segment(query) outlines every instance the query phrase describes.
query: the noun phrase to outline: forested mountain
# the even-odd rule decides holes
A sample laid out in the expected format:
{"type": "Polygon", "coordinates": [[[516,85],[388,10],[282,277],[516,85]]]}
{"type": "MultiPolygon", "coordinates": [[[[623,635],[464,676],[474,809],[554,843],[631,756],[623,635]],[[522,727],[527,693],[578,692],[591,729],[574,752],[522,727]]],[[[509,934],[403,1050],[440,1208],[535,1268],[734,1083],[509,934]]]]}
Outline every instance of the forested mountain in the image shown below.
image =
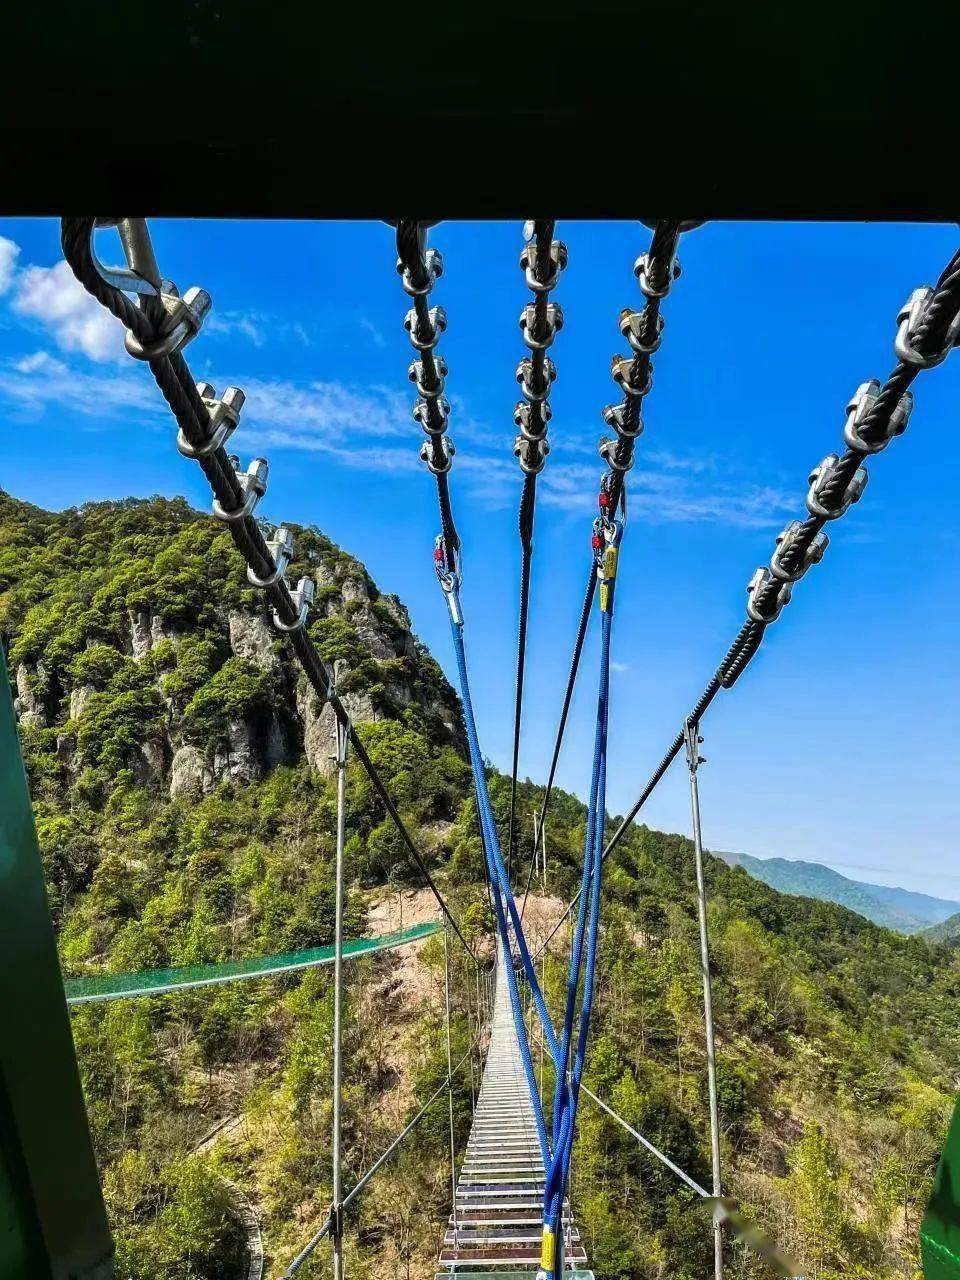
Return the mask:
{"type": "Polygon", "coordinates": [[[960,911],[940,923],[923,930],[922,936],[928,941],[934,943],[944,942],[955,943],[960,942],[960,911]]]}
{"type": "MultiPolygon", "coordinates": [[[[334,817],[328,714],[311,703],[244,584],[243,567],[219,526],[177,501],[123,502],[52,515],[0,496],[0,633],[15,675],[22,737],[64,968],[70,974],[214,961],[324,944],[332,937],[334,817]]],[[[917,1222],[960,1072],[960,960],[956,951],[885,930],[838,906],[785,896],[714,857],[708,860],[724,1154],[729,1189],[818,1280],[880,1280],[915,1276],[917,1222]]],[[[228,1280],[245,1275],[235,1187],[242,1188],[262,1223],[271,1280],[325,1218],[329,1202],[331,978],[321,971],[76,1009],[74,1034],[124,1280],[228,1280]]],[[[609,863],[589,1085],[693,1175],[705,1179],[709,1153],[691,845],[685,838],[636,827],[609,863]]],[[[456,699],[431,656],[412,638],[405,610],[317,531],[301,531],[295,573],[313,572],[320,586],[312,630],[348,695],[365,742],[472,940],[490,952],[481,851],[456,699]]],[[[350,962],[346,1034],[346,1186],[351,1185],[445,1077],[441,943],[435,938],[411,950],[350,962]]],[[[690,1194],[586,1101],[573,1166],[575,1208],[597,1277],[700,1280],[711,1270],[710,1226],[690,1194]]],[[[430,1277],[449,1205],[445,1112],[436,1109],[348,1219],[348,1275],[430,1277]]],[[[431,909],[372,789],[354,764],[348,772],[349,931],[354,935],[429,916],[431,909]]],[[[527,912],[536,938],[577,884],[586,814],[578,798],[559,793],[552,811],[548,893],[527,912]]],[[[455,1052],[467,1050],[476,995],[470,973],[454,949],[455,1052]]],[[[762,1277],[765,1267],[737,1246],[729,1252],[730,1277],[762,1277]]],[[[470,1123],[470,1075],[457,1078],[456,1123],[462,1140],[470,1123]]],[[[562,997],[561,954],[547,966],[547,988],[555,1011],[562,997]]],[[[493,805],[504,821],[510,784],[492,774],[493,805]]],[[[299,1273],[308,1280],[330,1273],[323,1247],[299,1273]]],[[[543,793],[529,782],[520,787],[524,813],[543,793]]]]}
{"type": "Polygon", "coordinates": [[[781,858],[760,858],[740,853],[716,853],[731,866],[741,866],[753,876],[781,892],[837,903],[877,923],[904,933],[914,933],[941,922],[959,911],[960,903],[892,886],[877,885],[851,879],[822,864],[781,858]]]}

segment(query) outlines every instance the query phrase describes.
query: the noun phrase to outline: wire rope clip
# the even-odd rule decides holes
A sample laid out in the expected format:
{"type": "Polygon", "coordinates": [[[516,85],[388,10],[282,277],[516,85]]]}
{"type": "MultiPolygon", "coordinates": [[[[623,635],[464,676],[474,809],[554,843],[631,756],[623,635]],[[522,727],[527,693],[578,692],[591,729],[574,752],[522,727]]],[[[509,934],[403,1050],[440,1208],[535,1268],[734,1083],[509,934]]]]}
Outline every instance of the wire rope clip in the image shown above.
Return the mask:
{"type": "Polygon", "coordinates": [[[552,408],[548,401],[530,403],[522,401],[515,406],[514,415],[514,423],[520,430],[522,438],[532,442],[545,440],[548,424],[552,417],[552,408]]]}
{"type": "Polygon", "coordinates": [[[552,360],[547,356],[543,361],[543,387],[538,389],[534,386],[533,379],[535,372],[533,362],[530,357],[524,357],[518,364],[516,372],[516,379],[521,386],[521,393],[528,402],[535,403],[542,403],[547,399],[551,387],[557,376],[556,368],[552,360]]]}
{"type": "Polygon", "coordinates": [[[612,470],[624,473],[628,472],[634,465],[634,453],[631,448],[625,460],[620,457],[620,448],[622,441],[620,440],[602,437],[599,446],[600,455],[612,470]]]}
{"type": "Polygon", "coordinates": [[[418,394],[425,399],[438,398],[443,394],[448,367],[445,360],[442,356],[436,355],[433,360],[436,382],[432,383],[426,381],[424,363],[421,359],[412,362],[408,369],[408,378],[415,384],[418,394]]]}
{"type": "Polygon", "coordinates": [[[245,472],[239,471],[239,459],[232,454],[229,459],[237,483],[242,493],[241,505],[235,509],[226,509],[217,498],[213,502],[213,514],[219,519],[226,522],[233,522],[241,520],[252,514],[260,499],[266,491],[269,465],[266,459],[257,458],[252,461],[245,472]]]}
{"type": "Polygon", "coordinates": [[[314,580],[308,577],[303,577],[298,580],[297,588],[290,592],[291,599],[298,616],[291,622],[284,621],[274,609],[273,614],[273,621],[276,628],[282,632],[289,633],[302,629],[306,622],[311,607],[315,598],[316,586],[314,580]]]}
{"type": "Polygon", "coordinates": [[[442,463],[436,460],[440,452],[441,442],[440,437],[436,436],[422,443],[419,453],[421,460],[425,462],[430,472],[436,476],[444,475],[450,471],[456,450],[452,439],[446,438],[442,441],[443,457],[442,463]]]}
{"type": "Polygon", "coordinates": [[[191,444],[181,428],[177,434],[177,450],[185,457],[195,459],[209,456],[225,444],[238,424],[241,411],[245,402],[245,394],[240,388],[227,387],[221,398],[217,399],[213,386],[206,382],[196,382],[196,389],[208,413],[208,438],[198,445],[191,444]]]}
{"type": "Polygon", "coordinates": [[[550,273],[542,282],[536,273],[539,263],[537,243],[533,242],[525,245],[520,255],[520,267],[524,270],[527,287],[535,293],[548,293],[556,287],[561,271],[566,267],[568,259],[567,249],[564,243],[558,240],[553,240],[549,249],[550,273]]]}
{"type": "Polygon", "coordinates": [[[553,343],[557,334],[563,326],[563,313],[559,305],[551,302],[547,304],[542,333],[538,334],[537,305],[531,301],[522,309],[519,320],[524,343],[532,350],[547,350],[553,343]]]}
{"type": "Polygon", "coordinates": [[[629,308],[621,309],[619,325],[621,334],[637,354],[649,356],[656,352],[661,344],[665,320],[662,312],[657,312],[654,321],[654,333],[652,337],[646,337],[644,331],[650,320],[650,313],[646,310],[637,312],[629,308]]]}
{"type": "Polygon", "coordinates": [[[776,547],[770,562],[770,571],[779,581],[792,583],[800,580],[811,566],[820,562],[829,544],[829,540],[826,534],[820,530],[803,551],[799,566],[791,570],[785,568],[783,560],[791,554],[803,532],[805,526],[799,521],[791,521],[776,538],[776,547]]]}
{"type": "Polygon", "coordinates": [[[266,589],[277,583],[284,575],[294,554],[294,536],[291,530],[284,526],[280,526],[272,539],[268,540],[266,544],[275,565],[274,571],[261,579],[248,565],[247,577],[250,584],[257,589],[266,589]]]}
{"type": "Polygon", "coordinates": [[[516,439],[514,446],[514,453],[518,460],[522,471],[526,474],[538,474],[544,468],[546,457],[550,451],[550,445],[545,436],[529,437],[522,433],[516,439]]]}
{"type": "Polygon", "coordinates": [[[844,440],[849,449],[868,454],[874,454],[883,450],[893,438],[903,433],[907,426],[914,402],[912,392],[906,391],[894,408],[878,439],[870,441],[863,437],[862,428],[867,425],[875,407],[881,390],[881,385],[875,378],[859,385],[846,407],[847,416],[844,431],[844,440]]]}
{"type": "Polygon", "coordinates": [[[463,617],[459,594],[461,579],[459,553],[448,546],[442,533],[435,538],[434,561],[437,577],[446,599],[452,622],[458,626],[463,626],[463,617]]]}
{"type": "Polygon", "coordinates": [[[413,419],[418,422],[426,433],[431,436],[444,435],[449,425],[450,405],[444,396],[433,398],[415,400],[412,412],[413,419]]]}
{"type": "Polygon", "coordinates": [[[625,395],[635,398],[645,397],[653,387],[653,375],[652,368],[648,364],[646,383],[640,388],[633,382],[635,357],[629,357],[618,354],[611,358],[611,374],[625,395]]]}
{"type": "Polygon", "coordinates": [[[914,290],[898,313],[897,320],[898,329],[894,345],[897,357],[901,362],[923,368],[930,368],[943,362],[960,337],[960,310],[956,313],[946,329],[943,344],[940,350],[927,354],[918,351],[914,345],[918,330],[925,321],[928,310],[936,295],[934,289],[929,286],[923,286],[914,290]]]}
{"type": "Polygon", "coordinates": [[[446,330],[446,314],[443,307],[437,306],[430,309],[427,314],[427,327],[425,336],[421,336],[419,319],[415,308],[411,308],[407,313],[404,320],[404,327],[409,335],[411,344],[419,351],[431,350],[435,347],[441,335],[446,330]]]}
{"type": "Polygon", "coordinates": [[[142,342],[128,329],[125,335],[125,347],[129,354],[138,359],[147,361],[167,357],[179,351],[196,337],[212,304],[211,296],[203,289],[192,287],[181,298],[172,282],[164,281],[161,286],[160,301],[164,314],[156,338],[147,342],[142,342]]]}
{"type": "Polygon", "coordinates": [[[632,426],[626,419],[622,405],[606,405],[602,411],[602,415],[606,424],[617,432],[620,437],[630,440],[635,440],[643,433],[645,424],[639,410],[635,409],[635,422],[632,426]]]}
{"type": "Polygon", "coordinates": [[[862,468],[857,469],[834,507],[826,505],[827,490],[832,486],[836,475],[840,460],[836,454],[829,454],[810,472],[808,479],[810,485],[806,499],[806,506],[811,515],[827,520],[837,519],[861,498],[868,481],[868,473],[862,468]]]}
{"type": "Polygon", "coordinates": [[[752,621],[765,625],[776,621],[785,605],[790,601],[792,586],[790,582],[780,582],[766,567],[760,567],[756,571],[747,587],[747,614],[752,621]],[[771,586],[775,588],[770,603],[764,608],[760,599],[771,586]]]}
{"type": "Polygon", "coordinates": [[[413,297],[426,295],[431,291],[436,281],[443,273],[443,263],[442,256],[439,251],[433,248],[428,248],[425,252],[423,259],[424,282],[419,287],[413,284],[411,267],[398,257],[397,270],[401,276],[402,286],[407,294],[413,297]]]}
{"type": "Polygon", "coordinates": [[[638,257],[634,265],[634,272],[641,290],[648,299],[660,299],[667,296],[673,283],[681,276],[681,263],[675,254],[666,265],[652,258],[648,251],[638,257]]]}
{"type": "Polygon", "coordinates": [[[705,740],[699,731],[699,722],[688,719],[684,721],[683,732],[688,766],[691,772],[696,772],[699,764],[708,762],[699,752],[699,747],[705,740]]]}

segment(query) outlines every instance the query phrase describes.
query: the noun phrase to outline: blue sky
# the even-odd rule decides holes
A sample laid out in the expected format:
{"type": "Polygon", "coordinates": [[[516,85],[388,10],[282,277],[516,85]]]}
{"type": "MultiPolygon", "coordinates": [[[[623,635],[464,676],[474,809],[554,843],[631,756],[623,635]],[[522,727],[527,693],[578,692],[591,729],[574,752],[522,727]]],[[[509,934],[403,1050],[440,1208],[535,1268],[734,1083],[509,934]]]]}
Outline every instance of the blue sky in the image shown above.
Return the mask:
{"type": "MultiPolygon", "coordinates": [[[[614,811],[630,804],[742,622],[746,583],[787,520],[802,517],[807,471],[841,443],[845,401],[861,381],[890,371],[896,311],[913,286],[933,282],[957,243],[950,226],[718,224],[691,233],[682,244],[683,275],[665,304],[666,326],[634,472],[618,596],[608,798],[614,811]]],[[[720,696],[708,717],[701,782],[705,839],[710,847],[828,862],[846,874],[960,898],[960,867],[953,851],[960,806],[953,776],[957,702],[957,453],[952,433],[960,405],[960,354],[916,383],[917,403],[907,433],[869,463],[871,481],[862,502],[832,528],[827,557],[807,576],[736,690],[720,696]]],[[[213,294],[214,311],[188,356],[195,375],[249,394],[235,446],[245,460],[262,453],[272,464],[265,516],[317,524],[409,604],[417,632],[452,673],[448,623],[431,564],[437,522],[433,481],[417,457],[422,434],[410,417],[409,348],[391,230],[384,225],[159,221],[152,226],[161,269],[183,289],[197,283],[213,294]]],[[[124,355],[119,325],[79,294],[59,256],[58,225],[52,220],[0,220],[0,486],[51,509],[124,495],[181,494],[204,509],[210,500],[198,468],[177,455],[173,430],[147,371],[124,355]]],[[[435,296],[446,308],[455,508],[464,544],[464,604],[484,751],[502,768],[509,764],[518,562],[515,511],[521,477],[512,453],[520,310],[528,298],[518,264],[522,227],[513,223],[448,223],[430,233],[447,267],[435,296]]],[[[557,294],[566,320],[553,351],[559,373],[538,517],[522,772],[544,779],[580,602],[600,464],[601,406],[615,398],[609,372],[621,307],[639,305],[632,264],[650,238],[640,223],[561,224],[570,259],[557,294]]],[[[589,773],[596,671],[593,631],[559,776],[560,784],[584,794],[589,773]]],[[[676,765],[645,812],[651,825],[688,831],[686,770],[676,765]]],[[[119,258],[117,243],[104,234],[103,256],[119,258]]]]}

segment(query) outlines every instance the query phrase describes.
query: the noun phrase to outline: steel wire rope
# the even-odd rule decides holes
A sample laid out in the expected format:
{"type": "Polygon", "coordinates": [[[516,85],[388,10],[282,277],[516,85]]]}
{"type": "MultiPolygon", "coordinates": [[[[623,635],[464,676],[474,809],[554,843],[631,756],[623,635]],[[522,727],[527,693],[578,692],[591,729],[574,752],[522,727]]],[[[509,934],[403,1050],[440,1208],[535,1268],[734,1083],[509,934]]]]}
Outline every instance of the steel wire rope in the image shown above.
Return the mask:
{"type": "MultiPolygon", "coordinates": [[[[446,903],[334,688],[328,671],[303,626],[299,624],[300,612],[253,513],[226,521],[232,539],[252,572],[267,584],[263,593],[286,629],[287,638],[316,693],[333,707],[334,713],[347,732],[353,749],[405,845],[458,939],[475,963],[480,963],[446,903]]],[[[146,361],[179,426],[209,482],[219,505],[227,513],[239,512],[247,496],[222,445],[203,453],[210,440],[210,413],[179,350],[146,361]]],[[[73,217],[61,220],[61,241],[65,259],[81,285],[123,324],[142,346],[155,342],[158,336],[157,324],[116,285],[106,282],[94,260],[92,240],[97,219],[73,217]]],[[[158,279],[147,282],[158,292],[162,282],[158,279]]]]}
{"type": "MultiPolygon", "coordinates": [[[[866,485],[865,458],[880,451],[905,430],[914,404],[910,388],[920,371],[940,365],[960,338],[960,249],[947,262],[935,287],[915,289],[897,315],[896,366],[882,385],[875,379],[861,385],[848,403],[844,437],[847,448],[842,456],[830,454],[810,474],[807,504],[810,515],[806,520],[792,522],[778,537],[770,568],[758,570],[748,589],[748,617],[684,723],[699,724],[720,690],[732,688],[760,647],[767,627],[776,620],[791,597],[792,587],[812,565],[818,563],[829,543],[822,531],[825,524],[841,517],[860,497],[866,485]]],[[[611,855],[685,744],[682,729],[673,739],[636,801],[632,804],[603,850],[604,861],[611,855]]],[[[578,890],[533,958],[548,946],[581,897],[578,890]]]]}

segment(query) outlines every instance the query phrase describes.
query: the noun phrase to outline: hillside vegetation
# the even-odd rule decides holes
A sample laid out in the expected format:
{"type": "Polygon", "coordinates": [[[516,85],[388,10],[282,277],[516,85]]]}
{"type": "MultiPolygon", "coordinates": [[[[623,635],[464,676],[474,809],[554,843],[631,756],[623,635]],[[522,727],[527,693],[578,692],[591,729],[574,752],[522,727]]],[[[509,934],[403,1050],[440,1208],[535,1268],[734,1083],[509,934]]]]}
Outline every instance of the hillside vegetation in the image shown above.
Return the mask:
{"type": "MultiPolygon", "coordinates": [[[[16,680],[22,737],[65,972],[121,970],[235,958],[326,943],[332,938],[334,794],[329,772],[330,726],[277,647],[221,529],[180,502],[109,503],[55,516],[0,496],[0,631],[16,680]]],[[[917,1223],[960,1073],[960,961],[955,950],[895,934],[835,905],[784,896],[712,857],[707,866],[715,960],[723,1143],[730,1190],[820,1280],[915,1277],[917,1223]]],[[[322,971],[77,1009],[73,1029],[124,1280],[231,1280],[242,1275],[244,1241],[231,1184],[242,1187],[262,1220],[270,1277],[274,1278],[325,1217],[329,1201],[331,977],[322,971]],[[221,1136],[202,1141],[219,1119],[236,1119],[221,1136]]],[[[590,1086],[694,1176],[707,1178],[708,1140],[691,843],[639,826],[629,833],[609,866],[590,1086]]],[[[435,662],[411,636],[404,608],[315,530],[302,532],[299,571],[317,575],[319,604],[312,626],[348,695],[365,742],[476,945],[491,955],[480,846],[456,699],[435,662]]],[[[441,938],[408,950],[350,963],[346,1030],[346,1184],[348,1188],[445,1077],[441,938]]],[[[690,1195],[586,1100],[574,1163],[573,1204],[598,1277],[701,1280],[711,1267],[710,1225],[690,1195]]],[[[436,1108],[349,1216],[348,1273],[354,1277],[431,1276],[449,1204],[445,1109],[436,1108]]],[[[354,764],[348,772],[349,932],[354,935],[431,910],[371,787],[354,764]]],[[[577,886],[586,812],[577,798],[559,793],[552,808],[549,893],[562,900],[577,886]]],[[[476,1015],[476,984],[454,947],[454,1054],[467,1052],[476,1015]]],[[[470,1124],[471,1072],[458,1075],[454,1117],[462,1141],[470,1124]]],[[[730,1277],[762,1277],[764,1267],[738,1247],[730,1251],[730,1277]]],[[[550,999],[559,1008],[562,954],[546,968],[550,999]]],[[[493,804],[504,821],[510,784],[492,773],[493,804]]],[[[330,1272],[324,1246],[299,1273],[309,1280],[330,1272]]],[[[539,787],[521,785],[522,812],[539,802],[539,787]]],[[[551,919],[555,906],[539,903],[533,921],[551,919]]]]}
{"type": "Polygon", "coordinates": [[[822,864],[782,858],[760,858],[745,854],[718,853],[730,866],[741,866],[753,876],[781,892],[832,902],[850,909],[874,922],[903,933],[914,933],[939,923],[958,912],[959,903],[893,886],[877,885],[851,879],[822,864]]]}

